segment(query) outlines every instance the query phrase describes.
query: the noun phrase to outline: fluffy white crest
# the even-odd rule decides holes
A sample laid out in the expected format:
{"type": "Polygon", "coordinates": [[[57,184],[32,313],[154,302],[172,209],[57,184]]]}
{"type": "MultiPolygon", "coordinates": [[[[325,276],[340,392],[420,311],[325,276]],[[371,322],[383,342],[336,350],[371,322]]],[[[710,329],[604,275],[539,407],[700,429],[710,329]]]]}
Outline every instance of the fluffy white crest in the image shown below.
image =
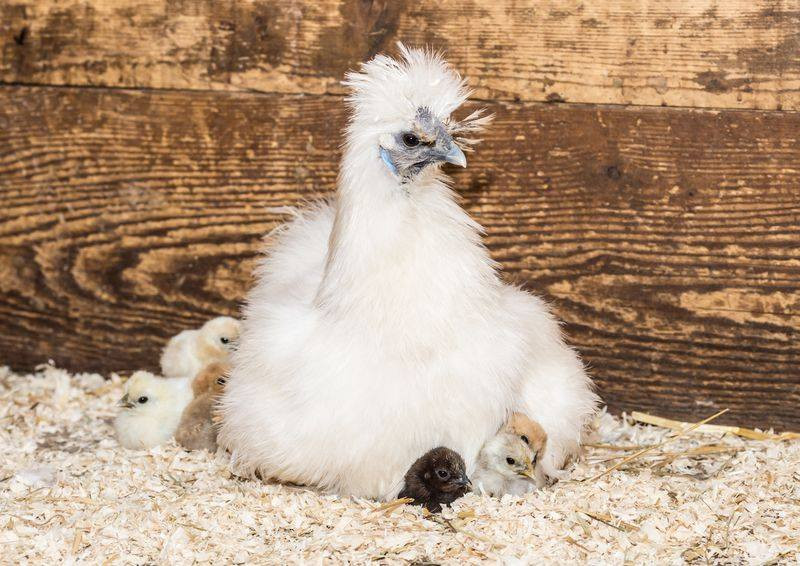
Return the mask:
{"type": "Polygon", "coordinates": [[[412,49],[398,43],[401,59],[395,59],[382,54],[363,64],[359,72],[349,72],[344,82],[352,91],[347,101],[353,107],[353,121],[405,123],[411,121],[419,108],[428,108],[440,121],[446,121],[452,112],[468,98],[469,91],[464,80],[443,58],[441,53],[423,49],[412,49]]]}

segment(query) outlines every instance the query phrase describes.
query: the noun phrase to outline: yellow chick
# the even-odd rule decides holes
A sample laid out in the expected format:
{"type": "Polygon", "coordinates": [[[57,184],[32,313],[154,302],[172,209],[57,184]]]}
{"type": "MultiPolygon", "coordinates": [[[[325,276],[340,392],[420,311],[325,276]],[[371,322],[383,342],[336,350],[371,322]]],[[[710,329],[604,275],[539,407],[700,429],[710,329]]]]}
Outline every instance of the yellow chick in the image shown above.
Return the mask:
{"type": "Polygon", "coordinates": [[[194,378],[202,368],[213,362],[227,362],[230,354],[239,336],[240,328],[240,321],[230,317],[217,317],[207,322],[199,329],[182,331],[171,339],[164,348],[160,362],[162,372],[165,377],[185,377],[194,378]]]}
{"type": "Polygon", "coordinates": [[[125,384],[125,393],[119,403],[121,409],[114,422],[117,438],[122,446],[133,449],[147,449],[165,442],[174,435],[183,412],[193,397],[189,378],[173,379],[164,379],[145,371],[136,371],[125,384]]]}
{"type": "Polygon", "coordinates": [[[521,478],[514,480],[509,489],[509,493],[520,495],[532,491],[537,487],[543,487],[546,483],[545,475],[540,464],[547,442],[547,434],[538,422],[534,421],[524,414],[520,413],[513,413],[504,428],[505,431],[517,436],[528,446],[531,452],[531,459],[535,469],[535,479],[521,478]]]}
{"type": "Polygon", "coordinates": [[[472,477],[474,491],[483,494],[499,497],[511,490],[514,482],[522,478],[527,478],[535,481],[535,472],[530,450],[520,437],[504,431],[502,431],[485,443],[478,456],[477,468],[472,477]]]}
{"type": "Polygon", "coordinates": [[[217,446],[216,440],[217,432],[214,417],[214,408],[227,380],[225,366],[218,364],[212,364],[197,376],[196,383],[202,376],[207,384],[207,388],[199,393],[189,404],[184,411],[175,434],[176,441],[187,450],[207,450],[215,453],[217,446]]]}

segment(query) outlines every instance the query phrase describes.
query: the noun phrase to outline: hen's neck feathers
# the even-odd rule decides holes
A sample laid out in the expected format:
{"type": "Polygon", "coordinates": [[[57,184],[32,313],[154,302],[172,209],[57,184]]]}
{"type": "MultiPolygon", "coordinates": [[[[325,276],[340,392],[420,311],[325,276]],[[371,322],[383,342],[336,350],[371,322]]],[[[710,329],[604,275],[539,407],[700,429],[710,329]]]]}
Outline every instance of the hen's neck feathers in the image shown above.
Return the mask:
{"type": "Polygon", "coordinates": [[[481,305],[489,305],[498,292],[499,284],[493,263],[480,239],[481,227],[461,209],[443,174],[433,167],[424,170],[411,182],[402,185],[380,160],[373,138],[362,143],[352,139],[346,146],[339,176],[335,218],[331,232],[324,274],[316,299],[317,306],[338,318],[351,316],[365,323],[403,327],[406,333],[418,332],[421,326],[436,332],[446,331],[448,326],[460,324],[454,313],[475,314],[481,305]]]}

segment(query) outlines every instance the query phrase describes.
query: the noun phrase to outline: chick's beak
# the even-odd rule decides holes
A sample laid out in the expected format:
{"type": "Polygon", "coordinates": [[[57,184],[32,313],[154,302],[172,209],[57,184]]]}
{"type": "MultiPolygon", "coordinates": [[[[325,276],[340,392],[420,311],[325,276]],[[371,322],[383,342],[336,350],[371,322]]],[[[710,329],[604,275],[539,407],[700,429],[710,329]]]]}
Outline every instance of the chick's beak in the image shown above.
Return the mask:
{"type": "Polygon", "coordinates": [[[117,406],[124,408],[134,408],[134,403],[130,402],[128,394],[126,394],[118,401],[117,406]]]}
{"type": "Polygon", "coordinates": [[[470,487],[472,486],[471,482],[467,476],[465,475],[461,475],[456,481],[457,485],[462,486],[470,487]]]}
{"type": "Polygon", "coordinates": [[[536,480],[535,473],[535,471],[532,465],[528,467],[524,470],[520,471],[519,474],[533,480],[536,480]]]}

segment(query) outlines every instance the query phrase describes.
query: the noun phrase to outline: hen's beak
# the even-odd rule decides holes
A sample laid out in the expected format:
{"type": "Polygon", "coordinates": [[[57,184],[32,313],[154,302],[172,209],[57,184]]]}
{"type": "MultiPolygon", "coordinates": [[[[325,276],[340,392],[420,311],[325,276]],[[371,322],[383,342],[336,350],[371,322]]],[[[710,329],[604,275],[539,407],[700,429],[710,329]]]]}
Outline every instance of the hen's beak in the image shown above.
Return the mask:
{"type": "Polygon", "coordinates": [[[118,401],[117,405],[120,407],[125,408],[132,408],[134,407],[134,403],[130,402],[128,394],[126,394],[118,401]]]}
{"type": "Polygon", "coordinates": [[[448,152],[444,157],[444,161],[466,168],[467,162],[466,157],[464,153],[461,149],[455,142],[451,142],[451,146],[448,152]]]}

